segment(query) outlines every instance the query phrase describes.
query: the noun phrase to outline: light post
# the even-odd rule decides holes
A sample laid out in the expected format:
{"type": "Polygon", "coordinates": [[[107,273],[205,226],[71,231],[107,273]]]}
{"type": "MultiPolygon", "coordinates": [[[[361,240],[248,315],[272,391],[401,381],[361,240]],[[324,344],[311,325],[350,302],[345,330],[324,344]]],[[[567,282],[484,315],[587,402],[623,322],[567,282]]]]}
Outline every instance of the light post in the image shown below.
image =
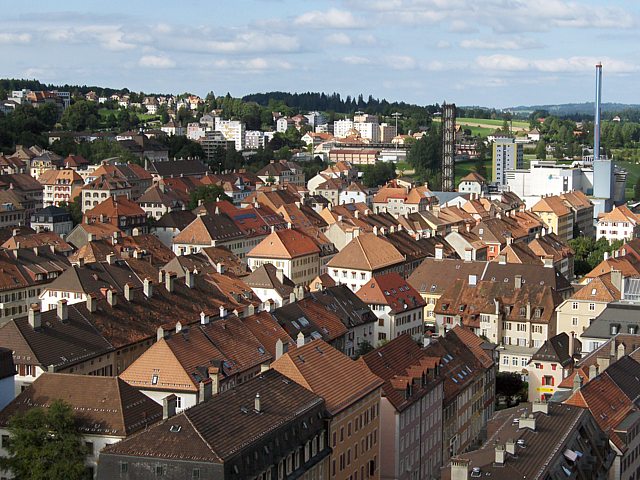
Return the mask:
{"type": "MultiPolygon", "coordinates": [[[[397,137],[398,137],[398,118],[402,116],[402,114],[398,112],[394,112],[391,116],[395,118],[395,137],[397,137]]],[[[396,138],[396,150],[398,147],[398,139],[396,138]]]]}

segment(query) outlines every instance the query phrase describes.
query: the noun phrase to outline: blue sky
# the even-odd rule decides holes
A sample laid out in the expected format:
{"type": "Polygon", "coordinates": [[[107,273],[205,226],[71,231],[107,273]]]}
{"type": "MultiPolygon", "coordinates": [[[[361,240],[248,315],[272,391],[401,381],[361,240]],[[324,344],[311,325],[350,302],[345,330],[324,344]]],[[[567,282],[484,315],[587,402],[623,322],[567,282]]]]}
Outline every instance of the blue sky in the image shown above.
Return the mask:
{"type": "Polygon", "coordinates": [[[61,1],[6,3],[0,23],[0,58],[3,76],[37,78],[48,83],[92,84],[136,90],[178,93],[187,91],[202,95],[212,90],[219,95],[228,92],[235,96],[272,90],[341,92],[426,104],[447,100],[461,105],[506,106],[592,101],[595,62],[604,62],[603,100],[640,104],[640,1],[502,0],[357,0],[325,1],[253,0],[113,1],[61,1]]]}

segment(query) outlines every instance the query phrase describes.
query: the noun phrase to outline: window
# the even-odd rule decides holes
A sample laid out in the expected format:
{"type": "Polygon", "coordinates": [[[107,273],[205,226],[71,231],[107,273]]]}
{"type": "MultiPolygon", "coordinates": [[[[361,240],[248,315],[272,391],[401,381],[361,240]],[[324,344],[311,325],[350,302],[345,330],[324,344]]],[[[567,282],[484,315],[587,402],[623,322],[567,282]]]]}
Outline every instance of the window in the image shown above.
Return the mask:
{"type": "Polygon", "coordinates": [[[573,310],[577,310],[578,308],[578,302],[573,302],[572,304],[572,308],[573,310]]]}
{"type": "Polygon", "coordinates": [[[120,465],[120,472],[121,474],[125,474],[128,473],[128,463],[126,462],[121,462],[120,465]]]}
{"type": "Polygon", "coordinates": [[[85,446],[87,453],[87,455],[92,456],[94,455],[94,443],[92,442],[85,442],[85,446]]]}
{"type": "Polygon", "coordinates": [[[578,317],[572,317],[572,324],[573,326],[577,326],[578,324],[578,317]]]}
{"type": "Polygon", "coordinates": [[[594,303],[590,303],[589,305],[589,309],[590,311],[594,311],[595,309],[595,305],[594,303]]]}
{"type": "Polygon", "coordinates": [[[166,472],[166,467],[163,465],[156,465],[156,476],[164,476],[166,472]]]}
{"type": "Polygon", "coordinates": [[[194,468],[192,471],[192,480],[198,480],[201,478],[200,473],[200,469],[198,468],[194,468]]]}

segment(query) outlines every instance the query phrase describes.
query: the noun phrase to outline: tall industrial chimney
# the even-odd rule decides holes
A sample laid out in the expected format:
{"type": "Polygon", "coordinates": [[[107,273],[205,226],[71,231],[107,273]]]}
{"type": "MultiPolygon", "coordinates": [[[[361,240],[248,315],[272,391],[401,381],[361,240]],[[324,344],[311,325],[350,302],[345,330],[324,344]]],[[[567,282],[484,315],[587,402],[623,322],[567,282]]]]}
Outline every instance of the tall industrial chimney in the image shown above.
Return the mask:
{"type": "Polygon", "coordinates": [[[595,110],[594,133],[594,162],[600,158],[600,128],[601,106],[602,80],[602,64],[598,63],[596,66],[596,87],[595,110]]]}

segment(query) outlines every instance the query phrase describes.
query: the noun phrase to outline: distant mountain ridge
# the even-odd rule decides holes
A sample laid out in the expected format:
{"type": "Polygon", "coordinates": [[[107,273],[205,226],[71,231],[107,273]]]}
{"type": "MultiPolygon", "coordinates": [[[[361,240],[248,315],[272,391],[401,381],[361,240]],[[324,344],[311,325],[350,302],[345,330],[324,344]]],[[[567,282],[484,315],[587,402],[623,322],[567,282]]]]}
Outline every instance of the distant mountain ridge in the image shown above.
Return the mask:
{"type": "MultiPolygon", "coordinates": [[[[583,103],[551,104],[545,105],[536,105],[526,106],[522,105],[503,109],[505,111],[510,111],[515,114],[522,113],[530,113],[537,110],[547,110],[550,114],[559,116],[570,115],[594,115],[594,102],[585,102],[583,103]]],[[[601,108],[603,113],[608,112],[621,112],[627,110],[640,110],[640,104],[632,104],[614,103],[602,103],[601,108]]]]}

